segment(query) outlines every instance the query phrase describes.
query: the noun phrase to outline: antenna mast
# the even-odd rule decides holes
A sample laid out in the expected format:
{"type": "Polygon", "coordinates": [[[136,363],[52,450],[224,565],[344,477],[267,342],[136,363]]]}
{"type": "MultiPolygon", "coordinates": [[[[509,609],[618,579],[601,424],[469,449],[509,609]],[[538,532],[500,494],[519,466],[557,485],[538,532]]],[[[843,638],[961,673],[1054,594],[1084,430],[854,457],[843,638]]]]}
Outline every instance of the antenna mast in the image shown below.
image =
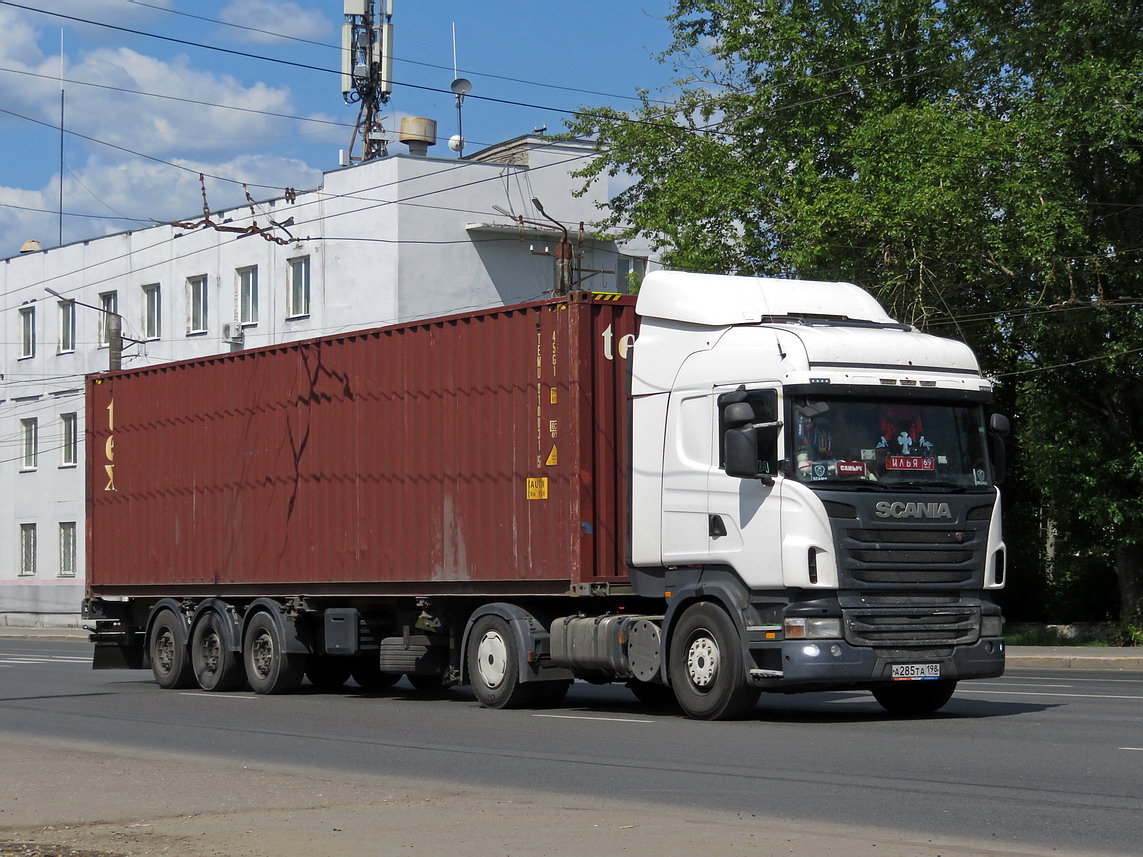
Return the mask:
{"type": "Polygon", "coordinates": [[[342,93],[347,104],[360,103],[359,114],[349,149],[349,160],[368,161],[387,154],[387,144],[381,119],[381,105],[388,102],[392,92],[393,34],[393,0],[344,0],[344,13],[347,19],[343,25],[342,42],[342,93]],[[359,133],[361,138],[361,156],[353,157],[353,145],[359,133]]]}

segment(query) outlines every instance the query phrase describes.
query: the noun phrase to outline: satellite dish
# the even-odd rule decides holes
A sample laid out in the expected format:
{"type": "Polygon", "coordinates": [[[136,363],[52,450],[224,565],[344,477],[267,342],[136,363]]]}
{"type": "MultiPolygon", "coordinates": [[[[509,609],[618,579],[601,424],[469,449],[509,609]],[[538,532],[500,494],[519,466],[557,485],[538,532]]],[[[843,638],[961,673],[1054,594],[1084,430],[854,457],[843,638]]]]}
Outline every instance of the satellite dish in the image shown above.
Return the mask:
{"type": "Polygon", "coordinates": [[[472,85],[471,81],[465,78],[458,78],[454,80],[450,86],[451,91],[455,94],[462,97],[468,94],[472,89],[472,85]]]}
{"type": "Polygon", "coordinates": [[[448,141],[448,146],[451,151],[458,152],[463,151],[464,144],[464,140],[458,133],[450,137],[448,141]]]}

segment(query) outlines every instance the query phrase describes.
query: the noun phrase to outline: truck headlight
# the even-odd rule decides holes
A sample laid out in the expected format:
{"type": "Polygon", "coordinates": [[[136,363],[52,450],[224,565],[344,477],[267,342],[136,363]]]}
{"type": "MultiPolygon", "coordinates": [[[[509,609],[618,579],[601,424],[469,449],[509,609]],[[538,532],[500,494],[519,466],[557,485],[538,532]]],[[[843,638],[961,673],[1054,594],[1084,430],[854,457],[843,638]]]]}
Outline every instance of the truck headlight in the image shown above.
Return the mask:
{"type": "Polygon", "coordinates": [[[786,639],[823,639],[838,638],[842,637],[841,622],[840,617],[790,617],[785,619],[784,628],[786,639]]]}
{"type": "Polygon", "coordinates": [[[998,615],[984,615],[981,620],[981,628],[980,633],[982,637],[997,637],[1002,635],[1003,617],[998,615]]]}

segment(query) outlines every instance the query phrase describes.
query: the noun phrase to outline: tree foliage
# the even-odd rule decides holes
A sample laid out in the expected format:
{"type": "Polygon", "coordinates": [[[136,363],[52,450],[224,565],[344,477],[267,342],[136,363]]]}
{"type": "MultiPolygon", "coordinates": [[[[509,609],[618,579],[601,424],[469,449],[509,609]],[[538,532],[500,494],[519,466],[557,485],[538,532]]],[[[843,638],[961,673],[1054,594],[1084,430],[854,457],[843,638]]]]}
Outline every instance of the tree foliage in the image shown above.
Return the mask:
{"type": "Polygon", "coordinates": [[[666,102],[643,91],[641,106],[629,115],[595,108],[579,114],[571,132],[597,138],[600,153],[582,175],[626,177],[630,184],[613,198],[606,222],[614,229],[658,241],[666,265],[697,270],[853,280],[874,291],[895,316],[938,334],[965,338],[977,351],[986,370],[998,377],[1000,403],[1016,417],[1020,479],[1008,491],[1026,525],[1015,548],[1029,574],[1040,566],[1040,530],[1063,527],[1069,545],[1087,544],[1095,554],[1113,545],[1124,611],[1143,605],[1143,336],[1143,9],[1137,0],[735,0],[676,0],[670,19],[674,41],[660,58],[676,76],[666,102]]]}

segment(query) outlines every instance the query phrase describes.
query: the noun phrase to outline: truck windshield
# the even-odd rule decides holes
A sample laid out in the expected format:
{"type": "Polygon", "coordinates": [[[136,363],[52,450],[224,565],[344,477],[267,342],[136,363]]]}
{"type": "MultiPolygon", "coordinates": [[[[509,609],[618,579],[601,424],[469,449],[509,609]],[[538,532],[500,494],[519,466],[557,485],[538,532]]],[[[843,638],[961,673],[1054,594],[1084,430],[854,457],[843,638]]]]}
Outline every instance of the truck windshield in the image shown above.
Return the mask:
{"type": "Polygon", "coordinates": [[[800,396],[792,398],[792,435],[793,471],[799,481],[810,483],[849,483],[855,488],[965,489],[988,489],[992,484],[986,456],[985,430],[982,406],[899,399],[870,399],[800,396]]]}

